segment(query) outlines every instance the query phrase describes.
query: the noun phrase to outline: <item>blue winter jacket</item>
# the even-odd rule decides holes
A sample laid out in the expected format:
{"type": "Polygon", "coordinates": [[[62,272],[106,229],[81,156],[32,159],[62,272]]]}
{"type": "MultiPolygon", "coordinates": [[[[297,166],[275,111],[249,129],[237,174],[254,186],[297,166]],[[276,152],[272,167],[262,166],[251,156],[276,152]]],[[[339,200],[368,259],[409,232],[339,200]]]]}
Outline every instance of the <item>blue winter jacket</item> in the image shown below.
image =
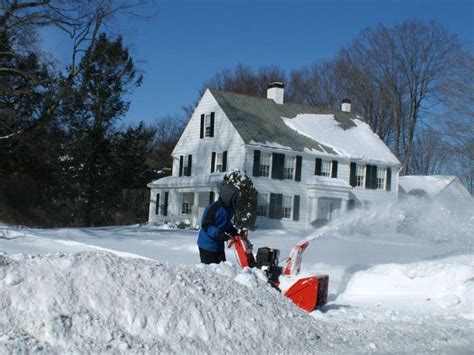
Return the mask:
{"type": "Polygon", "coordinates": [[[216,252],[224,250],[224,239],[218,240],[217,235],[221,232],[227,233],[231,235],[236,235],[237,231],[231,222],[233,214],[230,210],[226,208],[220,199],[207,206],[203,214],[201,224],[201,228],[199,232],[197,244],[201,248],[209,251],[216,252]]]}

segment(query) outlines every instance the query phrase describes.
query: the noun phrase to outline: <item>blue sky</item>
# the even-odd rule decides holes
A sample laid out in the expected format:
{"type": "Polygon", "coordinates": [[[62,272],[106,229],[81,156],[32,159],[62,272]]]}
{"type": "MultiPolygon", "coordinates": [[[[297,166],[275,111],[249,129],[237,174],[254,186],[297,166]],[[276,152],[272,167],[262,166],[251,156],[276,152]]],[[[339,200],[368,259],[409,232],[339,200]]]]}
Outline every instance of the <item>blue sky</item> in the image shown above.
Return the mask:
{"type": "Polygon", "coordinates": [[[347,44],[365,27],[373,27],[379,24],[391,25],[410,19],[437,20],[458,36],[474,53],[474,0],[361,0],[357,1],[323,0],[253,0],[156,0],[150,13],[156,12],[148,22],[122,20],[119,24],[120,30],[126,33],[125,40],[144,74],[144,83],[130,98],[132,103],[124,123],[133,124],[143,120],[149,122],[167,115],[183,115],[181,107],[193,103],[203,82],[217,72],[240,63],[256,67],[267,65],[278,65],[287,72],[313,62],[331,58],[342,47],[347,44]]]}

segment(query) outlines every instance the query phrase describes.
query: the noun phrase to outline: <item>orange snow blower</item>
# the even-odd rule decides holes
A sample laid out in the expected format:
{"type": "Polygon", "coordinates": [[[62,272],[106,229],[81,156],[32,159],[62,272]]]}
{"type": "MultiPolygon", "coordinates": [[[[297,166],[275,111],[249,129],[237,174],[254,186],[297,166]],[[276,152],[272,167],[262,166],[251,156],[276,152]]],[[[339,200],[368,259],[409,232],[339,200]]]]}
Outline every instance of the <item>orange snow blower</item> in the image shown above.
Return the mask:
{"type": "MultiPolygon", "coordinates": [[[[229,248],[233,246],[235,251],[237,260],[242,268],[247,267],[256,267],[262,270],[265,274],[270,284],[274,287],[280,290],[280,276],[291,278],[299,273],[301,266],[301,255],[308,245],[307,241],[301,242],[294,246],[284,268],[279,266],[279,250],[267,247],[258,248],[256,259],[253,254],[252,245],[249,241],[247,236],[232,236],[229,243],[229,248]]],[[[327,303],[328,283],[329,279],[327,275],[321,275],[319,276],[312,276],[299,279],[284,292],[284,295],[289,298],[298,306],[306,311],[311,312],[327,303]]]]}

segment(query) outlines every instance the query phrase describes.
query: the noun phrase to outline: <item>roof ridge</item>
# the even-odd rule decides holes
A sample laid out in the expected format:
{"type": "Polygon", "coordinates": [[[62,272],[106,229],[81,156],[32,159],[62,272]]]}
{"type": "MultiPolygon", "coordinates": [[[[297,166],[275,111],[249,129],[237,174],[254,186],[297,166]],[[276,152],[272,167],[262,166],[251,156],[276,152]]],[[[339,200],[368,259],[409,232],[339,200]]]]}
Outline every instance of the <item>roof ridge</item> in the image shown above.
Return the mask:
{"type": "MultiPolygon", "coordinates": [[[[353,114],[355,119],[358,114],[354,112],[347,112],[340,110],[331,109],[316,105],[313,105],[302,103],[293,102],[289,101],[291,102],[284,102],[283,105],[288,104],[308,107],[316,109],[329,111],[330,113],[334,114],[338,113],[349,114],[353,114]]],[[[235,92],[221,89],[213,88],[207,88],[212,91],[217,91],[230,94],[243,96],[255,99],[262,100],[274,100],[266,98],[252,95],[248,94],[240,93],[235,92]]]]}

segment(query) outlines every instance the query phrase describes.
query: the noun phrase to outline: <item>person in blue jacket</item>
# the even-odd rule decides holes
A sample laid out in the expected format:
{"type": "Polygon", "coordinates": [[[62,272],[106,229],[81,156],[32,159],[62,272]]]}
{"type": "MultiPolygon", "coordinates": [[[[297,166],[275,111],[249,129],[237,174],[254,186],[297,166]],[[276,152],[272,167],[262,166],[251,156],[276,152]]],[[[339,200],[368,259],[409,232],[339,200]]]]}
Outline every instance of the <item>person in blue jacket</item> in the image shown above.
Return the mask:
{"type": "Polygon", "coordinates": [[[201,262],[205,264],[218,263],[222,262],[226,260],[225,253],[225,243],[231,236],[239,234],[237,230],[232,224],[232,220],[240,195],[240,191],[234,186],[230,184],[225,184],[221,189],[219,199],[207,206],[203,214],[197,242],[199,249],[201,262]]]}

